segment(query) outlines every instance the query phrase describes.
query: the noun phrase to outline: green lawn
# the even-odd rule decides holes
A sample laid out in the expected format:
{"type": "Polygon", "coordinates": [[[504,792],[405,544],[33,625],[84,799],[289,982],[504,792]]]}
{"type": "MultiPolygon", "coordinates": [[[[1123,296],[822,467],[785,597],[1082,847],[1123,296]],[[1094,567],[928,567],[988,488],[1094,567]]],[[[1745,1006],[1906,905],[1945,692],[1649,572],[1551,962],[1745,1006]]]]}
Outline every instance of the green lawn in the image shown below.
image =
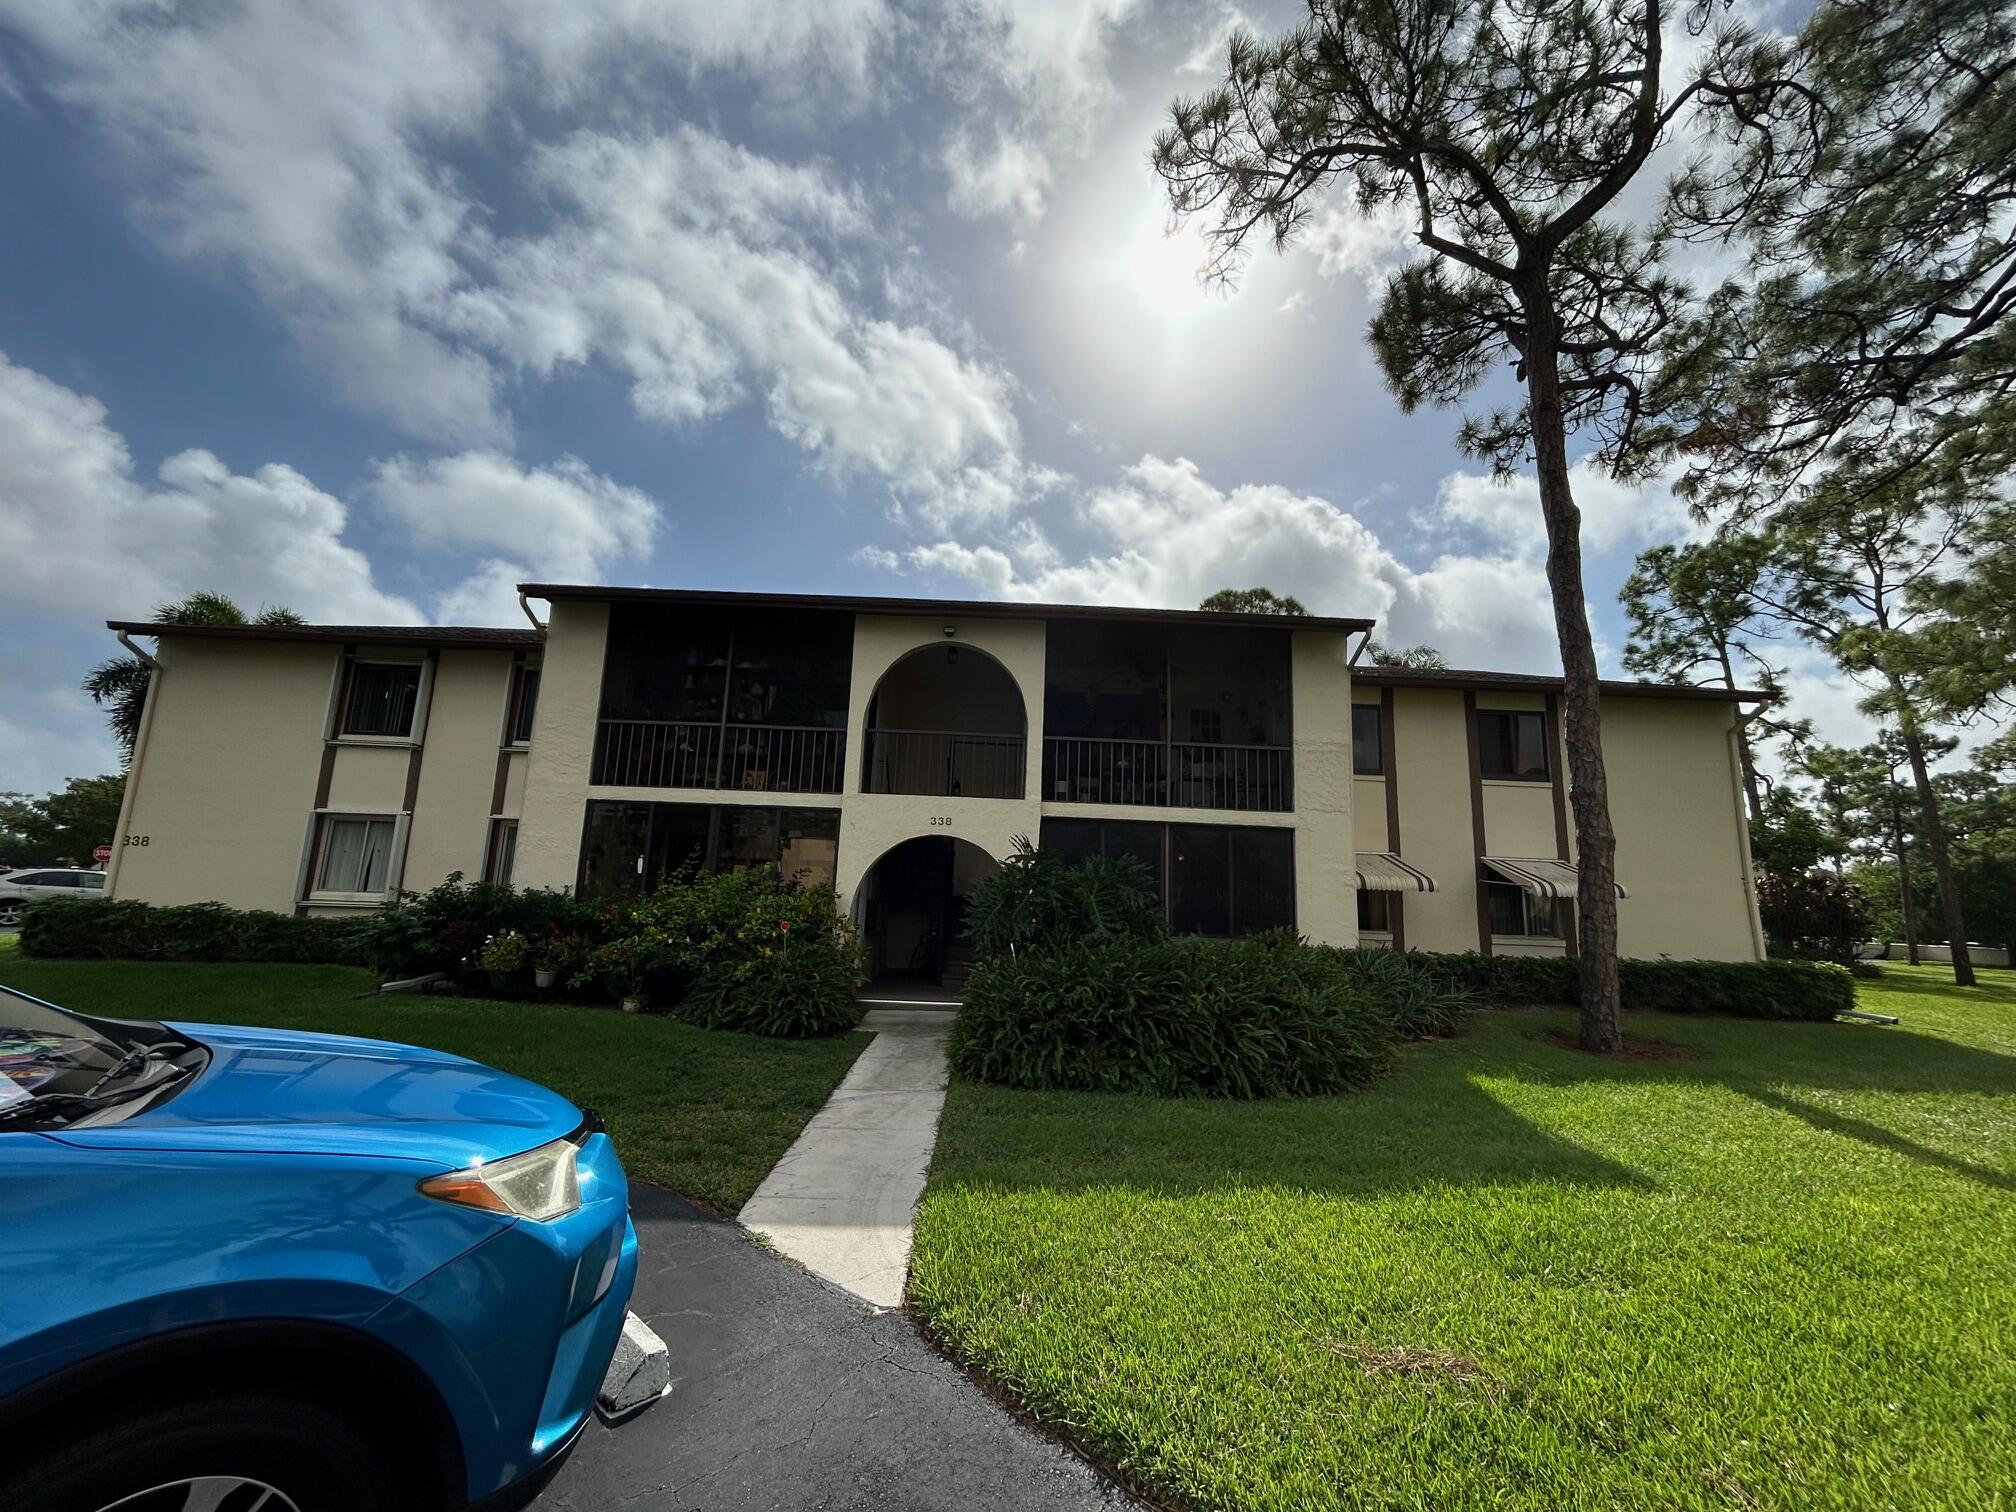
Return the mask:
{"type": "Polygon", "coordinates": [[[2016,1480],[2016,975],[2000,970],[1963,995],[1939,969],[1895,967],[1861,993],[1862,1007],[1901,1014],[1901,1026],[1802,1025],[1631,1015],[1630,1034],[1691,1047],[1697,1059],[1608,1063],[1548,1043],[1567,1013],[1487,1013],[1464,1039],[1410,1049],[1394,1079],[1357,1097],[1238,1105],[953,1087],[918,1227],[912,1305],[946,1343],[1163,1499],[1206,1508],[1982,1508],[2007,1505],[2016,1480]]]}
{"type": "Polygon", "coordinates": [[[267,1025],[399,1040],[466,1055],[539,1081],[604,1114],[630,1176],[667,1185],[729,1214],[740,1207],[830,1093],[871,1037],[858,1031],[827,1040],[791,1041],[697,1029],[660,1016],[632,1017],[611,1010],[430,996],[354,997],[375,983],[366,970],[332,967],[33,961],[0,949],[0,982],[79,1010],[126,1016],[267,1025]]]}

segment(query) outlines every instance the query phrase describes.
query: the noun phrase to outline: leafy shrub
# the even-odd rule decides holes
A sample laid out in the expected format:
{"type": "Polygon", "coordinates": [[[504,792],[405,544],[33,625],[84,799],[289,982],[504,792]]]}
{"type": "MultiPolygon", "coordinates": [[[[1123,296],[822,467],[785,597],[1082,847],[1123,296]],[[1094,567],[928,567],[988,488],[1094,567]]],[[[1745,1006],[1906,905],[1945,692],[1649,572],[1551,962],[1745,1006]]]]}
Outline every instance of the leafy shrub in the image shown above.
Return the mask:
{"type": "Polygon", "coordinates": [[[55,899],[32,903],[24,910],[21,934],[22,951],[32,957],[188,961],[231,961],[309,964],[364,964],[370,957],[370,921],[356,918],[300,917],[265,911],[243,911],[212,903],[160,907],[129,899],[85,900],[55,899]]]}
{"type": "Polygon", "coordinates": [[[1881,979],[1885,974],[1883,968],[1878,962],[1858,958],[1848,962],[1848,969],[1851,976],[1858,979],[1881,979]]]}
{"type": "Polygon", "coordinates": [[[578,901],[569,894],[557,889],[516,889],[505,883],[467,882],[458,871],[424,894],[403,893],[396,903],[376,913],[368,923],[371,962],[387,980],[411,978],[436,971],[451,971],[475,961],[490,938],[512,931],[531,939],[555,933],[585,936],[593,944],[614,936],[617,911],[611,906],[578,901]]]}
{"type": "Polygon", "coordinates": [[[1784,873],[1761,871],[1757,883],[1759,917],[1775,953],[1798,959],[1831,961],[1844,965],[1852,961],[1858,943],[1871,935],[1872,919],[1866,900],[1859,888],[1844,878],[1820,872],[1784,873]]]}
{"type": "Polygon", "coordinates": [[[999,870],[976,886],[968,898],[965,923],[978,960],[1019,952],[1060,950],[1074,944],[1110,939],[1162,939],[1168,931],[1153,878],[1139,858],[1128,856],[1093,856],[1073,865],[1056,852],[1031,847],[1026,837],[1016,837],[1012,853],[999,870]]]}
{"type": "Polygon", "coordinates": [[[1035,1089],[1121,1091],[1170,1096],[1251,1097],[1331,1093],[1367,1085],[1389,1066],[1394,1028],[1376,999],[1348,981],[1342,968],[1324,952],[1275,950],[1249,943],[1107,938],[1054,951],[997,955],[975,966],[952,1031],[950,1053],[955,1070],[969,1080],[1035,1089]]]}
{"type": "Polygon", "coordinates": [[[749,894],[748,905],[730,927],[702,940],[693,986],[673,1010],[678,1017],[701,1027],[734,1029],[779,1037],[805,1037],[835,1033],[859,1025],[863,1010],[853,991],[862,976],[861,954],[851,925],[840,913],[832,890],[773,886],[749,894]]]}
{"type": "Polygon", "coordinates": [[[1470,989],[1417,954],[1363,946],[1356,949],[1330,951],[1347,980],[1376,997],[1388,1013],[1397,1033],[1405,1039],[1445,1038],[1461,1032],[1474,1009],[1474,995],[1470,989]]]}
{"type": "MultiPolygon", "coordinates": [[[[1749,1018],[1825,1021],[1853,1006],[1853,981],[1847,969],[1829,963],[1787,960],[1740,962],[1624,959],[1620,964],[1620,1001],[1624,1009],[1684,1013],[1715,1013],[1749,1018]]],[[[1579,999],[1578,963],[1566,957],[1410,952],[1429,971],[1483,999],[1509,1004],[1575,1004],[1579,999]]]]}

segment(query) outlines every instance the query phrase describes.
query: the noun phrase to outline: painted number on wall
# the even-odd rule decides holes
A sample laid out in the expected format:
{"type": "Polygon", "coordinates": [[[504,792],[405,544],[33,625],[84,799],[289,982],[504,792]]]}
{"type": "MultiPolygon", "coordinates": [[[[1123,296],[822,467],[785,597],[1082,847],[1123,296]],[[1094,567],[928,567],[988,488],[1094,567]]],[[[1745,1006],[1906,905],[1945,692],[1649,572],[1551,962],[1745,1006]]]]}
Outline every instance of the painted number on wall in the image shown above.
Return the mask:
{"type": "Polygon", "coordinates": [[[144,847],[150,845],[151,837],[147,835],[126,834],[123,840],[123,844],[129,847],[137,846],[144,847]]]}
{"type": "Polygon", "coordinates": [[[929,819],[929,826],[934,827],[951,827],[954,822],[952,816],[934,816],[929,819]]]}

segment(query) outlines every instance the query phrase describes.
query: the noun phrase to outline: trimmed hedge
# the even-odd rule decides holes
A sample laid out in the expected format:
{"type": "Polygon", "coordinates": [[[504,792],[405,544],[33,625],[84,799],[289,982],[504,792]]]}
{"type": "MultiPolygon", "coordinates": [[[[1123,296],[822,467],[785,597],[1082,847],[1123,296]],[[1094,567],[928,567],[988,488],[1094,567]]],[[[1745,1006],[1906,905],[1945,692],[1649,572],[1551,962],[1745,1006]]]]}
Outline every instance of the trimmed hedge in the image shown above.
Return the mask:
{"type": "Polygon", "coordinates": [[[975,966],[951,1033],[950,1053],[955,1072],[967,1080],[1040,1090],[1086,1090],[1232,1098],[1333,1093],[1366,1086],[1390,1067],[1395,1029],[1380,1001],[1348,981],[1343,970],[1321,952],[1270,949],[1256,944],[1114,938],[1045,953],[998,955],[975,966]]]}
{"type": "Polygon", "coordinates": [[[54,900],[33,902],[23,912],[20,944],[25,955],[38,958],[60,958],[366,965],[372,962],[372,918],[299,917],[264,911],[240,911],[215,903],[160,907],[133,900],[54,900]]]}
{"type": "MultiPolygon", "coordinates": [[[[1763,1019],[1826,1021],[1854,1006],[1853,980],[1848,969],[1828,963],[1790,960],[1743,962],[1625,959],[1620,962],[1620,998],[1623,1009],[1680,1013],[1710,1013],[1763,1019]]],[[[1575,1004],[1579,999],[1579,972],[1576,960],[1560,956],[1541,957],[1463,953],[1407,952],[1437,974],[1483,999],[1506,1004],[1575,1004]]]]}

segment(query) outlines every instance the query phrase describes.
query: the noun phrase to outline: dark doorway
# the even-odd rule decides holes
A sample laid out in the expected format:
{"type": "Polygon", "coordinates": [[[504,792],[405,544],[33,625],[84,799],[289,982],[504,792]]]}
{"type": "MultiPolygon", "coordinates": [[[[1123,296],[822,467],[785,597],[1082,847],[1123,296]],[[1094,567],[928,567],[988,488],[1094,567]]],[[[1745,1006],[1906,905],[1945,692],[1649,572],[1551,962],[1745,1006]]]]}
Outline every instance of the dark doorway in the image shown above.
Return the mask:
{"type": "Polygon", "coordinates": [[[963,986],[973,957],[965,936],[965,904],[973,885],[1000,868],[998,862],[977,846],[945,836],[928,836],[904,841],[884,854],[870,870],[861,887],[860,919],[871,984],[937,987],[955,995],[963,986]]]}

